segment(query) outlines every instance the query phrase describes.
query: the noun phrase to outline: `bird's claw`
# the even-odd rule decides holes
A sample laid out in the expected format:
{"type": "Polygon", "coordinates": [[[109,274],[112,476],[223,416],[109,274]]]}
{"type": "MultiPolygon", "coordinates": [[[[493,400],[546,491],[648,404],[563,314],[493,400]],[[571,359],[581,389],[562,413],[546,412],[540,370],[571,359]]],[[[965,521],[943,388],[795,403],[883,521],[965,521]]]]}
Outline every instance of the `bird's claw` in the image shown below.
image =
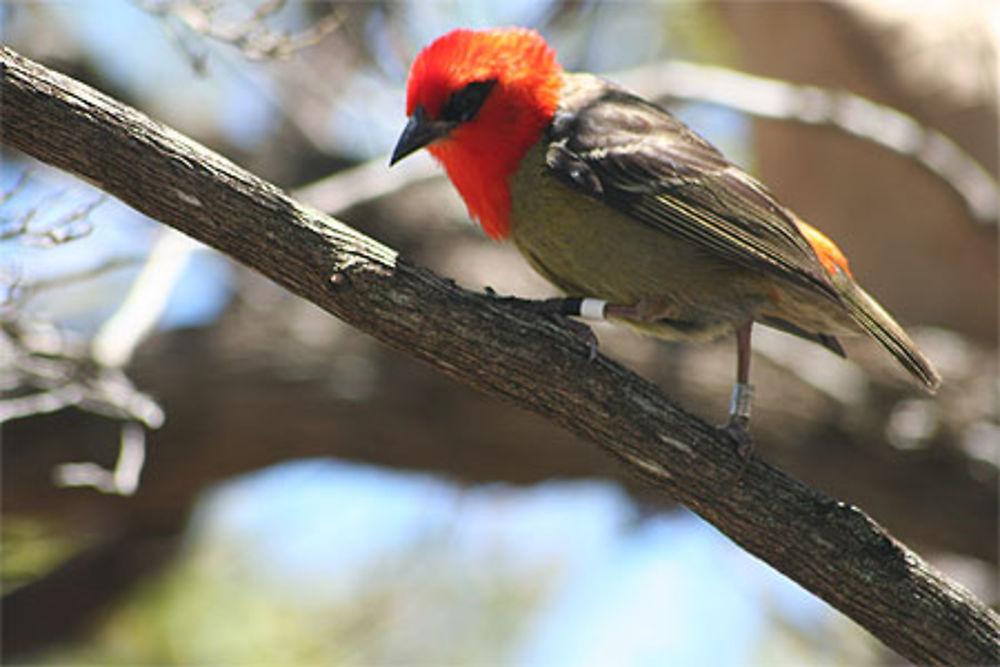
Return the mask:
{"type": "Polygon", "coordinates": [[[550,313],[545,315],[560,325],[568,329],[570,333],[580,340],[587,346],[588,352],[588,361],[595,361],[598,352],[599,342],[591,327],[585,323],[564,315],[557,313],[550,313]]]}
{"type": "Polygon", "coordinates": [[[742,459],[746,460],[753,454],[753,442],[752,437],[749,431],[749,418],[741,415],[732,415],[727,423],[720,428],[734,440],[737,446],[737,452],[742,459]]]}
{"type": "Polygon", "coordinates": [[[738,482],[742,478],[753,455],[753,440],[749,430],[749,416],[739,415],[733,414],[725,425],[719,427],[719,430],[724,433],[734,441],[736,445],[736,451],[742,462],[739,472],[736,478],[738,482]]]}

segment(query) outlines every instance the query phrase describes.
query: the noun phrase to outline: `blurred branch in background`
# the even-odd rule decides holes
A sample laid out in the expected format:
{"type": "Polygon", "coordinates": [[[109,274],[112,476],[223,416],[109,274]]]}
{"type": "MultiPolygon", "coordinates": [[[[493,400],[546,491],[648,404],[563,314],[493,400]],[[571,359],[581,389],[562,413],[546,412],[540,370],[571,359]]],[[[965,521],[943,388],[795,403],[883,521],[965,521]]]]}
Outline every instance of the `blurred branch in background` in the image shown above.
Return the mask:
{"type": "Polygon", "coordinates": [[[117,419],[134,419],[153,426],[162,423],[163,413],[152,399],[138,391],[121,370],[95,367],[87,346],[50,326],[43,325],[33,326],[20,321],[4,320],[1,341],[7,362],[4,367],[4,396],[0,402],[0,423],[40,414],[50,413],[71,406],[117,419]]]}
{"type": "Polygon", "coordinates": [[[283,19],[280,15],[288,6],[287,0],[267,0],[254,6],[232,3],[221,3],[216,0],[135,0],[142,9],[161,19],[165,28],[171,35],[196,71],[205,72],[207,54],[203,46],[196,43],[192,35],[231,46],[249,60],[268,60],[288,58],[299,50],[313,46],[340,27],[343,21],[342,14],[335,5],[327,5],[328,11],[299,32],[292,32],[272,27],[269,23],[274,19],[283,19]]]}
{"type": "Polygon", "coordinates": [[[404,189],[435,178],[442,178],[441,170],[428,158],[401,163],[391,171],[386,169],[389,159],[387,154],[354,167],[333,174],[313,183],[298,188],[291,193],[298,199],[327,213],[334,214],[399,192],[404,189]]]}
{"type": "Polygon", "coordinates": [[[4,207],[0,216],[0,242],[16,241],[25,244],[45,247],[67,243],[87,235],[93,230],[89,218],[91,213],[104,202],[105,196],[97,197],[92,201],[71,211],[65,212],[58,211],[58,203],[61,193],[54,193],[26,210],[16,208],[16,199],[31,176],[31,171],[25,168],[16,180],[6,191],[0,193],[0,206],[4,207]]]}
{"type": "Polygon", "coordinates": [[[137,491],[146,455],[145,450],[145,433],[142,426],[133,421],[122,425],[121,443],[118,458],[113,470],[108,470],[93,462],[65,463],[58,466],[53,473],[55,484],[61,487],[91,487],[103,493],[131,496],[137,491]]]}
{"type": "Polygon", "coordinates": [[[149,254],[143,267],[116,312],[103,323],[91,342],[91,353],[94,361],[105,367],[122,368],[128,364],[139,344],[153,331],[165,308],[170,294],[186,265],[190,254],[198,248],[197,244],[189,238],[173,230],[168,229],[162,231],[149,254]]]}
{"type": "MultiPolygon", "coordinates": [[[[136,258],[111,258],[94,267],[27,284],[12,282],[8,292],[12,295],[3,312],[0,343],[5,361],[0,382],[0,423],[51,413],[72,407],[122,421],[120,454],[113,472],[93,463],[64,463],[53,470],[53,478],[58,486],[91,486],[103,492],[130,495],[137,489],[145,454],[145,428],[157,428],[164,422],[163,410],[151,397],[138,390],[123,370],[136,346],[152,330],[179,269],[169,276],[153,269],[164,264],[164,251],[155,249],[146,260],[146,268],[120,309],[108,320],[89,345],[78,336],[53,324],[30,321],[23,304],[41,291],[88,279],[135,264],[136,258]]],[[[106,198],[100,197],[78,209],[65,214],[56,214],[53,220],[39,220],[38,211],[58,211],[51,196],[42,197],[40,202],[23,213],[12,202],[31,174],[26,168],[0,201],[4,206],[4,230],[0,242],[11,244],[52,245],[68,243],[88,234],[92,230],[91,214],[106,198]]],[[[188,248],[193,242],[169,230],[163,237],[188,248]]]]}
{"type": "MultiPolygon", "coordinates": [[[[38,292],[59,284],[69,277],[64,275],[47,281],[24,284],[16,277],[11,277],[7,289],[9,297],[3,311],[0,340],[7,363],[3,366],[2,396],[0,400],[0,422],[52,412],[72,406],[118,418],[135,419],[154,426],[162,423],[162,412],[151,399],[138,391],[119,368],[107,368],[96,362],[87,346],[71,333],[48,323],[28,321],[22,303],[38,292]]],[[[62,212],[57,204],[60,194],[46,194],[36,203],[19,206],[16,198],[32,174],[26,168],[0,199],[3,206],[1,242],[11,246],[21,244],[50,246],[67,244],[88,234],[92,231],[91,213],[106,200],[104,195],[68,212],[62,212]]],[[[131,261],[119,258],[74,274],[73,279],[84,279],[125,265],[131,261]]]]}
{"type": "MultiPolygon", "coordinates": [[[[140,343],[152,333],[166,306],[168,298],[187,263],[188,256],[197,248],[195,242],[173,230],[168,229],[161,231],[140,272],[117,310],[103,323],[90,343],[90,358],[102,369],[125,369],[140,343]]],[[[122,427],[121,444],[114,470],[108,470],[93,462],[61,464],[53,473],[58,486],[91,486],[102,492],[132,495],[137,490],[145,458],[146,439],[143,427],[137,422],[127,422],[122,427]]],[[[154,404],[147,404],[147,411],[141,423],[150,428],[160,428],[164,419],[162,409],[154,404]]]]}

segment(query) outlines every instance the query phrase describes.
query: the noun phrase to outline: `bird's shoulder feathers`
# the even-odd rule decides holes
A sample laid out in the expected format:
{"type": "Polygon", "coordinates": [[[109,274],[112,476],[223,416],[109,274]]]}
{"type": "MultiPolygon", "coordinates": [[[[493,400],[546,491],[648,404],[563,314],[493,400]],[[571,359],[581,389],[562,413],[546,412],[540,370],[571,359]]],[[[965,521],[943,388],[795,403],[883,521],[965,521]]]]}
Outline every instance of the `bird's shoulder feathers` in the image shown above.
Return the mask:
{"type": "Polygon", "coordinates": [[[713,146],[669,112],[605,80],[586,74],[566,74],[558,108],[547,130],[545,160],[550,173],[568,185],[636,219],[640,223],[683,238],[737,264],[764,271],[837,298],[836,293],[816,253],[799,228],[792,213],[782,206],[764,186],[729,161],[713,146]]]}

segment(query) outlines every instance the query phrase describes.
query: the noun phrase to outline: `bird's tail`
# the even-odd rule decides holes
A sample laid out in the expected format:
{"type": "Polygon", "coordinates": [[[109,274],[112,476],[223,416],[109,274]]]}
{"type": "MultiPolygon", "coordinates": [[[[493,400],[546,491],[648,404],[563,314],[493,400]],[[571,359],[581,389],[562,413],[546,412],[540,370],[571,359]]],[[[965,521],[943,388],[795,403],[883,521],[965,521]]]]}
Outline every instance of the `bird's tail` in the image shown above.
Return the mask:
{"type": "Polygon", "coordinates": [[[880,343],[900,362],[902,366],[922,384],[928,392],[934,393],[941,381],[941,377],[930,362],[907,335],[899,324],[868,294],[858,285],[846,275],[839,273],[831,278],[851,316],[860,327],[880,343]]]}

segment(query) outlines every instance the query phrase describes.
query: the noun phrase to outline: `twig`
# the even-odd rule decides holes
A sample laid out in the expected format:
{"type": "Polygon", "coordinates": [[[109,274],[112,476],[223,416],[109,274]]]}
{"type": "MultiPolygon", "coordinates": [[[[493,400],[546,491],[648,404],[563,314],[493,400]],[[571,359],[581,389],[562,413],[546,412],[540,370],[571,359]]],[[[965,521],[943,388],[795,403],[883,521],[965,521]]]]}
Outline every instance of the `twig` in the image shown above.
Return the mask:
{"type": "Polygon", "coordinates": [[[145,459],[145,427],[156,428],[163,423],[163,411],[151,398],[137,391],[120,369],[128,363],[139,344],[152,330],[160,318],[175,284],[197,244],[174,229],[163,229],[143,268],[117,311],[103,323],[91,343],[91,359],[84,364],[90,372],[71,372],[72,362],[67,363],[62,379],[66,384],[52,390],[17,399],[0,402],[0,421],[53,411],[74,405],[116,417],[126,416],[139,421],[130,421],[123,425],[119,459],[114,472],[92,462],[60,464],[53,472],[55,483],[61,486],[92,487],[104,493],[131,495],[136,491],[145,459]]]}
{"type": "Polygon", "coordinates": [[[89,355],[87,346],[52,327],[34,328],[18,318],[0,319],[0,354],[6,363],[0,367],[0,380],[4,391],[31,388],[32,393],[0,398],[0,424],[12,420],[55,411],[74,406],[93,413],[142,423],[151,428],[158,428],[164,421],[163,411],[152,398],[138,391],[121,369],[97,365],[89,355]]]}
{"type": "Polygon", "coordinates": [[[0,191],[0,205],[4,204],[13,198],[22,191],[28,181],[32,171],[29,167],[21,171],[18,176],[16,181],[8,188],[6,190],[0,191]]]}
{"type": "Polygon", "coordinates": [[[250,60],[269,60],[286,58],[300,50],[314,45],[339,28],[343,21],[343,12],[334,10],[329,12],[312,25],[297,33],[282,32],[271,29],[267,24],[268,19],[280,12],[286,5],[286,0],[263,0],[253,10],[249,18],[242,22],[224,22],[217,20],[218,6],[212,3],[195,0],[137,0],[138,6],[147,12],[162,19],[165,27],[189,59],[196,71],[204,71],[206,58],[204,54],[196,54],[183,33],[177,30],[173,22],[188,33],[232,46],[250,60]]]}
{"type": "Polygon", "coordinates": [[[671,402],[658,388],[603,356],[588,362],[584,343],[553,323],[470,292],[398,257],[397,253],[334,219],[297,204],[274,187],[187,138],[88,87],[2,48],[4,113],[0,119],[4,142],[41,160],[101,183],[103,189],[139,210],[247,264],[293,292],[408,355],[423,360],[464,383],[510,401],[566,427],[617,457],[635,474],[688,506],[739,544],[848,615],[901,654],[918,663],[994,664],[1000,660],[1000,618],[962,587],[944,577],[857,508],[822,495],[755,457],[739,483],[732,481],[743,463],[726,437],[671,402]]]}
{"type": "Polygon", "coordinates": [[[18,288],[26,293],[26,299],[37,293],[49,290],[61,288],[88,280],[94,279],[119,270],[139,266],[147,259],[140,256],[122,256],[120,257],[112,257],[92,266],[76,271],[71,271],[48,279],[38,280],[28,283],[19,283],[18,288]]]}
{"type": "Polygon", "coordinates": [[[388,156],[383,156],[344,170],[295,190],[292,194],[295,198],[331,214],[338,213],[357,205],[389,195],[413,184],[441,176],[441,171],[427,158],[404,161],[391,170],[387,170],[388,156]]]}
{"type": "Polygon", "coordinates": [[[80,403],[84,397],[84,390],[79,384],[69,384],[45,391],[16,398],[7,399],[0,401],[0,423],[30,416],[55,412],[80,403]]]}
{"type": "Polygon", "coordinates": [[[118,459],[115,468],[110,471],[95,463],[89,462],[60,464],[53,470],[53,480],[58,487],[92,487],[103,493],[130,496],[137,490],[145,459],[145,430],[142,426],[133,422],[123,423],[118,459]]]}
{"type": "Polygon", "coordinates": [[[174,285],[185,267],[190,255],[197,247],[191,239],[172,229],[165,229],[154,245],[139,275],[134,282],[124,300],[114,314],[105,321],[92,340],[92,355],[95,361],[107,367],[120,368],[126,365],[141,341],[152,331],[166,306],[174,285]]]}
{"type": "MultiPolygon", "coordinates": [[[[47,213],[53,210],[55,202],[64,193],[56,193],[26,210],[7,217],[0,218],[0,242],[16,240],[33,245],[46,247],[63,244],[87,235],[93,230],[88,216],[106,200],[106,196],[101,196],[76,208],[71,211],[54,216],[51,220],[39,219],[39,213],[44,209],[47,213]]],[[[0,205],[6,205],[14,201],[29,180],[30,170],[25,170],[11,187],[0,195],[0,205]]]]}

